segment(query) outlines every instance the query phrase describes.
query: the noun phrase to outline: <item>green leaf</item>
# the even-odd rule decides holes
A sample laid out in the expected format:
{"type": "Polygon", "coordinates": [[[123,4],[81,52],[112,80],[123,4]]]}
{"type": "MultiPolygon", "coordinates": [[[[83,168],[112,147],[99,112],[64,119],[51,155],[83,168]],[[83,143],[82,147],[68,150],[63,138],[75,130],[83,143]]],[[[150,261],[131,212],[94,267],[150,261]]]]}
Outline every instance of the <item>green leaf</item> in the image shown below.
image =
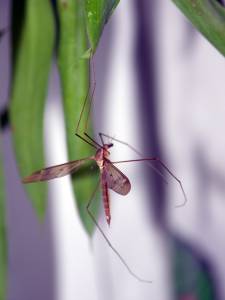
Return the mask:
{"type": "MultiPolygon", "coordinates": [[[[86,96],[88,91],[89,83],[89,69],[88,60],[81,58],[87,48],[87,40],[85,27],[84,8],[81,1],[77,0],[72,0],[64,1],[58,0],[58,6],[60,31],[58,55],[58,62],[62,91],[65,117],[69,159],[71,160],[78,159],[93,155],[93,148],[76,136],[75,137],[75,132],[86,96]]],[[[88,166],[81,169],[81,171],[75,174],[73,180],[73,186],[81,219],[89,235],[93,232],[94,225],[87,212],[86,207],[98,181],[97,169],[93,170],[88,166]]],[[[82,116],[81,127],[83,130],[85,126],[84,124],[87,117],[87,108],[82,116]]],[[[93,204],[93,212],[96,214],[99,202],[99,196],[98,199],[93,204]]]]}
{"type": "MultiPolygon", "coordinates": [[[[50,1],[40,0],[19,1],[13,0],[12,24],[13,38],[13,77],[11,89],[10,118],[17,161],[20,173],[22,177],[30,175],[30,173],[44,166],[43,135],[43,121],[44,107],[47,90],[48,79],[52,56],[54,41],[54,17],[50,1]]],[[[36,183],[34,184],[26,185],[26,187],[35,209],[41,219],[44,215],[46,204],[47,189],[45,183],[36,183]]]]}
{"type": "Polygon", "coordinates": [[[120,0],[85,0],[85,6],[86,24],[89,37],[89,40],[93,51],[94,53],[96,49],[102,32],[105,24],[106,24],[109,18],[118,4],[120,0]]]}
{"type": "Polygon", "coordinates": [[[194,25],[224,56],[225,54],[225,8],[216,0],[172,0],[181,10],[188,18],[194,25]]]}
{"type": "Polygon", "coordinates": [[[197,253],[188,245],[181,241],[177,239],[173,238],[172,270],[173,274],[175,293],[174,299],[195,299],[204,300],[217,299],[215,291],[214,281],[213,275],[210,271],[209,267],[208,262],[204,257],[197,253]]]}
{"type": "Polygon", "coordinates": [[[0,299],[4,300],[5,298],[6,300],[7,279],[7,263],[8,265],[7,256],[7,245],[6,230],[5,209],[5,202],[4,183],[3,170],[1,152],[1,135],[0,138],[0,299]]]}
{"type": "Polygon", "coordinates": [[[196,289],[197,299],[204,300],[208,300],[215,299],[214,293],[215,295],[213,283],[211,278],[210,277],[211,274],[205,270],[200,270],[202,271],[198,272],[198,278],[196,284],[196,289]]]}

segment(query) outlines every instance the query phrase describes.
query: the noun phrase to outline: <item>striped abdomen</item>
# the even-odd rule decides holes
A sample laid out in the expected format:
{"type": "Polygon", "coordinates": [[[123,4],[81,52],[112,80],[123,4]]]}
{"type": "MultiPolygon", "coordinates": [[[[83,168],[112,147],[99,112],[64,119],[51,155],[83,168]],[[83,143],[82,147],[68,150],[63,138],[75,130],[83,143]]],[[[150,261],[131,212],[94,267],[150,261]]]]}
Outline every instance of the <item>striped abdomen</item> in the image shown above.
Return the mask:
{"type": "Polygon", "coordinates": [[[107,182],[102,178],[101,182],[102,192],[103,202],[105,214],[108,225],[110,225],[111,218],[110,209],[109,190],[108,192],[108,189],[107,182]]]}

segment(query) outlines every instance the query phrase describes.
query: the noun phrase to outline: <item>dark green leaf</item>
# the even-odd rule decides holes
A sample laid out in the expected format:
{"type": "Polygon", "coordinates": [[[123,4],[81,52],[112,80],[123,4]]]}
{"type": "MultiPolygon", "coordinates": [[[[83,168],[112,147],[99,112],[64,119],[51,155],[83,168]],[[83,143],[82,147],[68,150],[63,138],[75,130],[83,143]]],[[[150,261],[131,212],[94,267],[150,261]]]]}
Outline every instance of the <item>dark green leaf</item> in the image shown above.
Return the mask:
{"type": "MultiPolygon", "coordinates": [[[[51,63],[54,40],[54,18],[50,1],[42,0],[31,0],[27,1],[13,1],[13,12],[12,16],[13,20],[12,28],[13,32],[13,77],[11,89],[10,117],[14,144],[19,169],[22,177],[29,175],[32,172],[44,166],[43,137],[43,119],[44,107],[47,89],[49,71],[51,63]]],[[[35,208],[39,216],[43,217],[46,205],[46,183],[34,183],[36,184],[25,185],[35,208]]]]}
{"type": "Polygon", "coordinates": [[[5,298],[6,300],[7,277],[7,245],[6,232],[5,211],[5,200],[4,185],[3,170],[1,152],[1,135],[0,137],[0,299],[4,300],[5,298]]]}
{"type": "Polygon", "coordinates": [[[215,300],[217,299],[215,287],[215,279],[209,267],[208,262],[205,257],[200,255],[200,253],[196,253],[193,248],[176,239],[173,239],[173,249],[172,266],[174,282],[175,294],[174,299],[191,299],[208,300],[212,299],[215,300]]]}
{"type": "Polygon", "coordinates": [[[216,0],[172,0],[181,10],[188,18],[194,25],[224,56],[225,54],[225,8],[216,0]]]}
{"type": "MultiPolygon", "coordinates": [[[[67,137],[69,157],[70,160],[79,159],[94,154],[93,149],[86,143],[75,136],[75,132],[83,105],[88,91],[89,81],[89,69],[88,60],[81,58],[87,48],[87,40],[85,27],[84,8],[81,1],[77,0],[70,0],[63,2],[58,0],[58,5],[60,29],[60,34],[58,60],[59,69],[62,89],[65,117],[67,137]]],[[[73,186],[81,219],[88,233],[91,234],[94,227],[93,223],[86,211],[87,202],[89,201],[97,183],[97,170],[92,170],[89,165],[73,176],[73,186]]],[[[83,130],[85,121],[87,117],[87,110],[86,110],[82,117],[81,127],[83,130]]],[[[96,213],[99,201],[95,201],[93,204],[93,211],[96,213]]]]}
{"type": "Polygon", "coordinates": [[[102,32],[105,24],[106,24],[110,16],[113,12],[119,2],[119,0],[85,0],[85,9],[87,29],[91,46],[91,47],[94,53],[96,49],[102,32]]]}

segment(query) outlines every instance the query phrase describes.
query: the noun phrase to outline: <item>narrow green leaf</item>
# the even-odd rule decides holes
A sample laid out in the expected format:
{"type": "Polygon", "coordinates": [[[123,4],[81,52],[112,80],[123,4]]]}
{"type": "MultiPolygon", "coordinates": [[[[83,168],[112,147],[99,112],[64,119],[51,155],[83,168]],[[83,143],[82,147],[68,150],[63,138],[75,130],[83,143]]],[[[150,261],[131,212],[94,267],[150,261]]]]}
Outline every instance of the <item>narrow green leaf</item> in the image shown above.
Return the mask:
{"type": "Polygon", "coordinates": [[[85,4],[86,24],[88,33],[91,46],[91,47],[94,53],[96,49],[102,32],[105,24],[106,24],[109,18],[118,4],[120,0],[85,0],[85,4]]]}
{"type": "Polygon", "coordinates": [[[4,300],[5,298],[6,300],[7,279],[7,245],[6,232],[5,211],[5,200],[4,185],[3,170],[1,152],[1,135],[0,137],[0,299],[4,300]]]}
{"type": "Polygon", "coordinates": [[[225,8],[216,0],[172,0],[181,10],[188,18],[194,25],[224,56],[225,54],[225,8]]]}
{"type": "MultiPolygon", "coordinates": [[[[89,68],[87,59],[82,59],[83,54],[87,48],[87,40],[85,27],[84,8],[81,1],[77,0],[68,0],[66,1],[58,0],[58,5],[60,29],[60,34],[58,58],[58,63],[62,89],[66,127],[69,158],[71,160],[78,159],[92,155],[93,155],[93,148],[86,143],[75,136],[75,132],[85,99],[88,91],[89,81],[89,68]]],[[[81,171],[74,175],[73,180],[73,186],[81,219],[88,233],[92,234],[94,226],[92,221],[87,213],[86,207],[94,190],[98,180],[97,170],[92,170],[88,165],[86,169],[84,166],[81,171]]],[[[87,108],[82,117],[81,125],[80,129],[84,129],[85,123],[87,116],[87,108]]],[[[94,201],[92,210],[96,215],[99,201],[94,201]]]]}
{"type": "MultiPolygon", "coordinates": [[[[29,175],[32,172],[44,166],[43,135],[43,117],[49,72],[51,63],[54,40],[54,18],[50,1],[40,0],[19,1],[13,0],[13,7],[12,19],[13,41],[13,77],[11,90],[10,116],[14,145],[19,169],[22,177],[29,175]]],[[[36,183],[25,186],[33,203],[33,206],[40,217],[44,216],[46,204],[46,183],[36,183]]]]}

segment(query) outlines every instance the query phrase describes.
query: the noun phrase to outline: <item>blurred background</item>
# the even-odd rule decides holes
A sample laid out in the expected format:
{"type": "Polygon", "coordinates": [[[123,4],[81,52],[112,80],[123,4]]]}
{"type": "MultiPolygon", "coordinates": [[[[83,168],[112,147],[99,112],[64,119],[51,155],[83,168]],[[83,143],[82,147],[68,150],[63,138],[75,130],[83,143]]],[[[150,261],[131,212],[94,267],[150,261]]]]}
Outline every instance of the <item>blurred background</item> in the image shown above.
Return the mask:
{"type": "MultiPolygon", "coordinates": [[[[93,116],[96,139],[101,131],[140,150],[145,157],[159,157],[182,182],[188,199],[187,205],[177,208],[184,201],[179,184],[167,173],[168,185],[145,162],[117,165],[130,179],[132,186],[131,193],[124,197],[111,192],[112,222],[108,229],[102,210],[99,221],[110,240],[136,274],[146,279],[152,280],[152,284],[140,283],[131,276],[108,246],[97,229],[91,241],[82,226],[73,199],[71,184],[69,176],[49,183],[49,197],[47,214],[44,223],[40,226],[19,178],[11,142],[11,129],[7,126],[2,133],[2,141],[7,192],[7,221],[9,248],[8,300],[37,299],[68,300],[77,299],[88,300],[101,299],[118,300],[149,299],[172,300],[225,299],[225,262],[224,258],[225,244],[223,229],[225,224],[224,217],[225,172],[223,167],[225,160],[225,143],[223,139],[224,118],[225,114],[224,91],[225,62],[223,56],[198,33],[174,5],[171,1],[121,0],[112,17],[105,28],[94,60],[97,86],[93,106],[93,116]]],[[[45,138],[47,165],[62,163],[68,160],[67,156],[64,125],[57,70],[53,61],[49,87],[48,100],[45,113],[45,138]]],[[[0,107],[2,112],[7,104],[10,75],[10,38],[7,33],[0,43],[0,107]]],[[[112,161],[136,159],[138,155],[126,146],[115,142],[110,156],[112,161]]],[[[10,1],[1,1],[0,6],[0,28],[8,27],[10,16],[10,1]]]]}

